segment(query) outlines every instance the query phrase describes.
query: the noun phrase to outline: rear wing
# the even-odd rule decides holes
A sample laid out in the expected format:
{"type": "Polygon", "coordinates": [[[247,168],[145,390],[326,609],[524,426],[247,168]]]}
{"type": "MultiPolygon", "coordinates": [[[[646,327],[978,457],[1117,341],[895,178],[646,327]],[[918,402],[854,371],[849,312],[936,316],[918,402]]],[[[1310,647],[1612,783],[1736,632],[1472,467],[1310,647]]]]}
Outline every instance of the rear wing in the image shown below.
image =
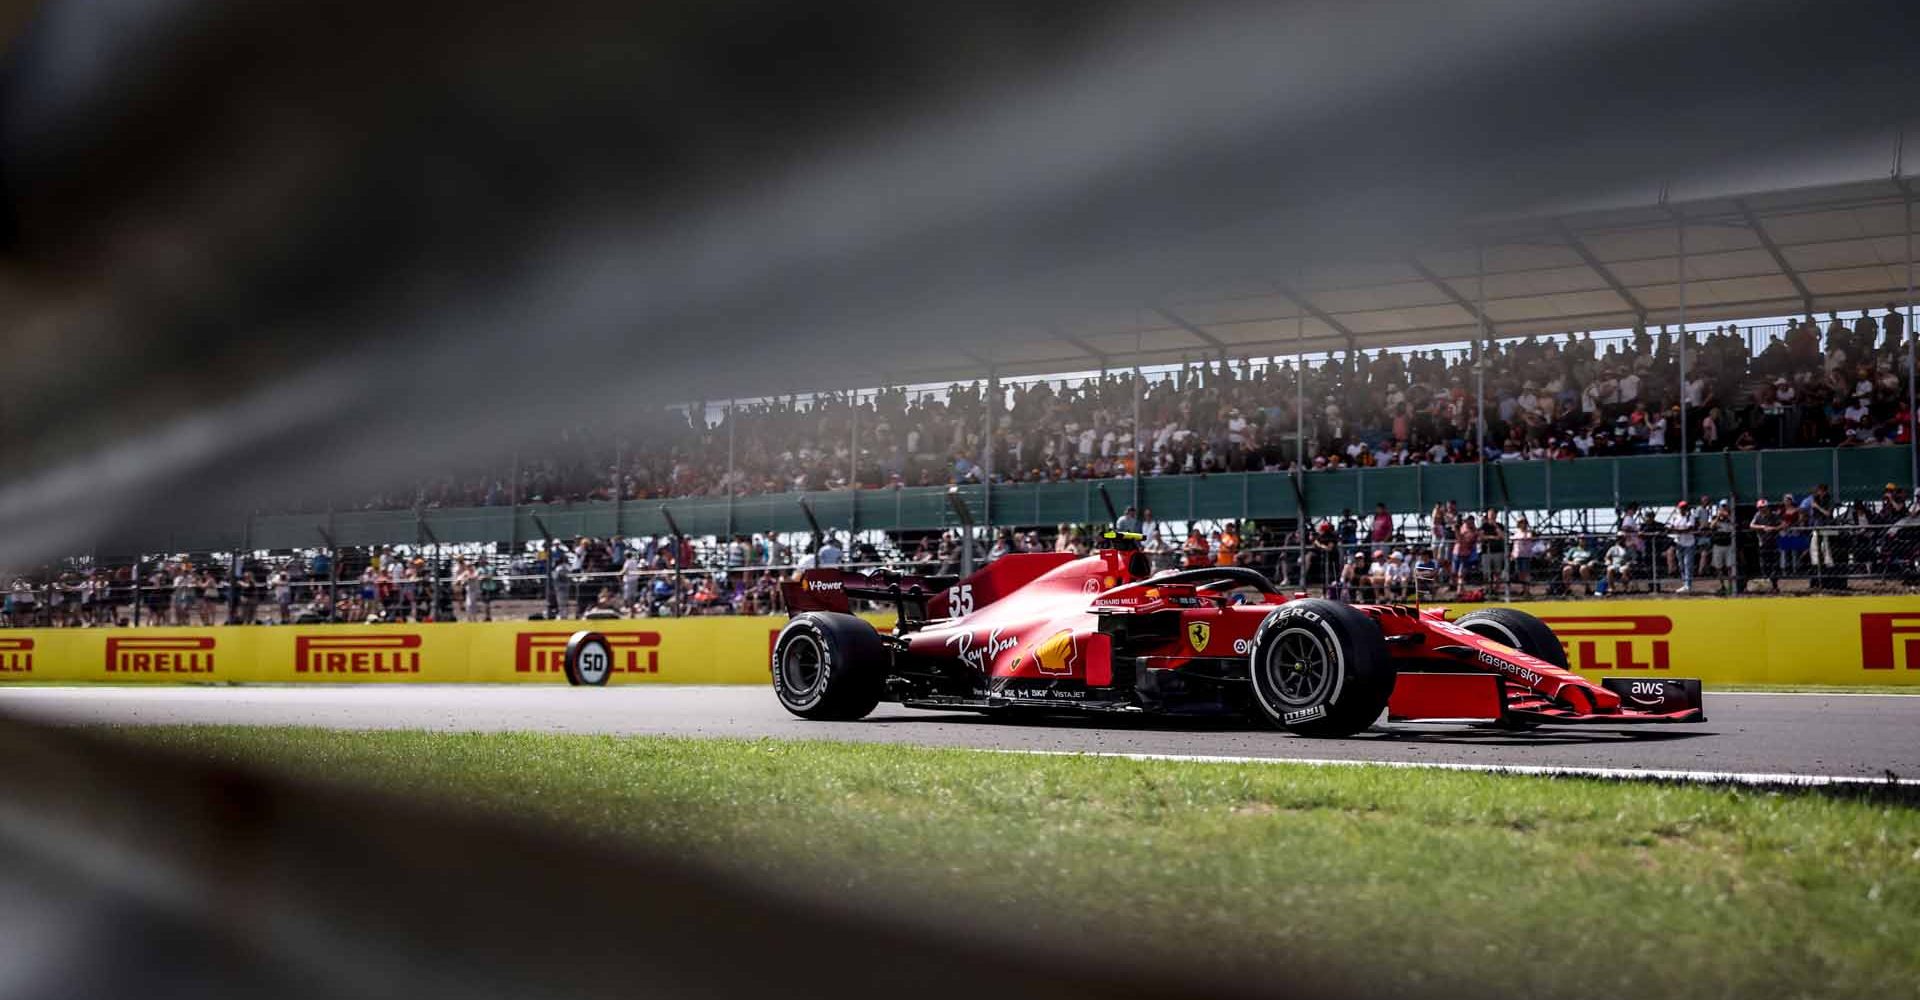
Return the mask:
{"type": "Polygon", "coordinates": [[[936,598],[942,598],[957,581],[955,577],[916,576],[879,571],[870,574],[829,568],[817,568],[804,571],[795,579],[781,584],[787,610],[791,614],[813,611],[851,613],[851,601],[858,600],[894,606],[903,627],[912,627],[930,619],[929,605],[936,598]]]}

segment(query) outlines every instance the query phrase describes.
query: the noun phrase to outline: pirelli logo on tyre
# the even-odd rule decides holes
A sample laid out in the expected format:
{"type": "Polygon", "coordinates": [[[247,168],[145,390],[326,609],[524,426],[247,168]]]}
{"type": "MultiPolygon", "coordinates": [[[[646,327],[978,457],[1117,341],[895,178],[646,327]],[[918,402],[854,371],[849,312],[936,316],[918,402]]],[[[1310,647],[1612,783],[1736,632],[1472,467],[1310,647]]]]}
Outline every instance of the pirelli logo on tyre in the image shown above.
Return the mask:
{"type": "Polygon", "coordinates": [[[1674,629],[1673,619],[1663,615],[1543,616],[1543,621],[1553,629],[1567,651],[1570,664],[1577,671],[1629,671],[1670,669],[1672,655],[1669,637],[1674,629]]]}
{"type": "MultiPolygon", "coordinates": [[[[535,631],[517,633],[515,641],[514,671],[518,673],[563,673],[566,647],[573,631],[535,631]]],[[[659,670],[659,649],[662,639],[661,633],[654,631],[628,631],[624,632],[601,632],[613,655],[612,672],[617,673],[640,674],[657,674],[659,670]]]]}
{"type": "Polygon", "coordinates": [[[109,674],[171,674],[178,675],[211,674],[216,670],[215,655],[216,640],[210,636],[117,636],[108,638],[105,643],[104,669],[109,674]]]}
{"type": "Polygon", "coordinates": [[[1864,670],[1891,670],[1895,669],[1920,670],[1920,612],[1894,612],[1890,613],[1861,613],[1860,618],[1861,664],[1864,670]]]}
{"type": "Polygon", "coordinates": [[[33,659],[34,639],[27,638],[0,637],[0,674],[18,674],[31,673],[33,668],[33,659]]]}
{"type": "Polygon", "coordinates": [[[303,635],[295,638],[294,673],[301,674],[411,675],[421,673],[421,638],[419,634],[382,632],[333,635],[303,635]]]}

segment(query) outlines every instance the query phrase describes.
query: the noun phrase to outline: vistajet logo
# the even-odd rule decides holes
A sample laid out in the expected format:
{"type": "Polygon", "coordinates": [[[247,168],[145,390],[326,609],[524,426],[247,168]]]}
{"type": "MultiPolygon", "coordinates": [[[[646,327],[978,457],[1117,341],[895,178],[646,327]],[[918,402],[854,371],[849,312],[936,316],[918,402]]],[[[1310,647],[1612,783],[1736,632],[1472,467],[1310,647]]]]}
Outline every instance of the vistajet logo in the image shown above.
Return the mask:
{"type": "Polygon", "coordinates": [[[294,672],[300,674],[365,674],[374,675],[417,674],[421,672],[421,636],[417,634],[383,632],[296,637],[294,672]]]}
{"type": "Polygon", "coordinates": [[[1909,670],[1920,670],[1920,613],[1897,612],[1893,613],[1864,613],[1860,615],[1861,651],[1862,668],[1869,670],[1890,670],[1902,666],[1909,670]],[[1904,637],[1896,642],[1895,635],[1904,637]]]}
{"type": "Polygon", "coordinates": [[[0,637],[0,673],[31,673],[33,668],[33,658],[34,640],[27,638],[18,638],[0,637]]]}
{"type": "Polygon", "coordinates": [[[167,636],[163,637],[108,637],[105,646],[105,671],[110,673],[212,674],[215,670],[215,638],[208,636],[167,636]]]}
{"type": "MultiPolygon", "coordinates": [[[[558,673],[563,672],[565,649],[573,632],[556,631],[518,632],[515,644],[515,671],[522,673],[558,673]]],[[[613,653],[613,673],[654,674],[659,672],[659,649],[662,634],[651,631],[630,631],[626,632],[601,632],[613,653]]]]}
{"type": "Polygon", "coordinates": [[[1673,620],[1665,616],[1618,615],[1549,617],[1543,619],[1556,633],[1567,650],[1572,667],[1580,671],[1635,670],[1668,670],[1670,665],[1670,643],[1665,637],[1673,632],[1673,620]]]}

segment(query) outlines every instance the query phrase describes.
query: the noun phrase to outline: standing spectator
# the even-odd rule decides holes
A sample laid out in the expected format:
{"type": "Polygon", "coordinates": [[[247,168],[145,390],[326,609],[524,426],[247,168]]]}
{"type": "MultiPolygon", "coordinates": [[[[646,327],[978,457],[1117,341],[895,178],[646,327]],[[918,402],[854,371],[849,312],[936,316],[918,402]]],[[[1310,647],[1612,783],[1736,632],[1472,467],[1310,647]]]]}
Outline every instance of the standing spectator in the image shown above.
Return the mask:
{"type": "Polygon", "coordinates": [[[1391,542],[1393,531],[1392,518],[1385,503],[1378,503],[1372,515],[1368,539],[1371,544],[1378,546],[1391,542]]]}
{"type": "Polygon", "coordinates": [[[1216,564],[1220,566],[1234,566],[1239,564],[1239,556],[1242,545],[1237,522],[1229,521],[1222,530],[1216,554],[1216,564]]]}
{"type": "Polygon", "coordinates": [[[1480,532],[1472,515],[1462,517],[1454,535],[1452,569],[1456,592],[1465,587],[1469,572],[1474,569],[1479,556],[1480,532]]]}
{"type": "Polygon", "coordinates": [[[1726,592],[1731,590],[1734,559],[1734,512],[1730,501],[1723,499],[1715,506],[1709,520],[1708,529],[1710,544],[1710,569],[1720,581],[1720,591],[1726,592]]]}
{"type": "Polygon", "coordinates": [[[285,566],[278,566],[269,574],[268,583],[277,612],[277,624],[288,624],[291,620],[292,595],[291,574],[285,566]]]}
{"type": "Polygon", "coordinates": [[[1521,597],[1527,596],[1530,591],[1530,573],[1535,542],[1535,534],[1529,520],[1522,514],[1517,518],[1513,532],[1510,552],[1513,581],[1519,584],[1521,597]]]}
{"type": "Polygon", "coordinates": [[[1808,563],[1812,586],[1819,590],[1833,585],[1830,571],[1835,567],[1833,530],[1829,527],[1834,523],[1833,504],[1827,483],[1817,484],[1814,492],[1802,499],[1799,506],[1808,531],[1808,563]]]}
{"type": "Polygon", "coordinates": [[[1682,500],[1677,503],[1675,513],[1666,524],[1672,547],[1668,552],[1668,565],[1670,573],[1678,573],[1682,582],[1674,593],[1690,593],[1694,572],[1697,535],[1700,526],[1698,516],[1688,501],[1682,500]]]}
{"type": "Polygon", "coordinates": [[[1489,586],[1507,580],[1507,533],[1501,522],[1498,509],[1488,509],[1480,522],[1480,560],[1483,579],[1489,586]]]}
{"type": "Polygon", "coordinates": [[[1756,533],[1756,544],[1760,573],[1768,579],[1773,593],[1778,593],[1782,561],[1782,553],[1780,548],[1782,523],[1779,509],[1770,505],[1766,498],[1759,498],[1756,502],[1756,511],[1748,526],[1756,533]]]}
{"type": "Polygon", "coordinates": [[[1191,526],[1183,547],[1183,568],[1200,568],[1210,564],[1211,554],[1209,545],[1197,526],[1191,526]]]}

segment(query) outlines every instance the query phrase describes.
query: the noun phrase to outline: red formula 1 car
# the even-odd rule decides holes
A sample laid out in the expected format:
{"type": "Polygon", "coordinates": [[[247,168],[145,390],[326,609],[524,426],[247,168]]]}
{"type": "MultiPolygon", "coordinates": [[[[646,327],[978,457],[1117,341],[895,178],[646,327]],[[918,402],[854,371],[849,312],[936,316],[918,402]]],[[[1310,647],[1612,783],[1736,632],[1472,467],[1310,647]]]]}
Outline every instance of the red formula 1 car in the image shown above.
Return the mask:
{"type": "Polygon", "coordinates": [[[1598,685],[1571,673],[1564,648],[1544,622],[1516,609],[1486,609],[1447,622],[1440,608],[1345,603],[1280,593],[1261,573],[1242,567],[1210,567],[1153,574],[1129,536],[1109,531],[1108,546],[1086,557],[1052,553],[1009,554],[962,580],[814,569],[783,586],[793,617],[775,641],[771,682],[782,705],[802,718],[847,720],[865,717],[882,700],[923,708],[1193,714],[1248,713],[1299,735],[1339,737],[1365,730],[1385,711],[1391,721],[1461,721],[1519,730],[1544,725],[1704,722],[1698,680],[1609,678],[1598,685]],[[893,605],[900,617],[890,634],[849,613],[852,600],[893,605]]]}

